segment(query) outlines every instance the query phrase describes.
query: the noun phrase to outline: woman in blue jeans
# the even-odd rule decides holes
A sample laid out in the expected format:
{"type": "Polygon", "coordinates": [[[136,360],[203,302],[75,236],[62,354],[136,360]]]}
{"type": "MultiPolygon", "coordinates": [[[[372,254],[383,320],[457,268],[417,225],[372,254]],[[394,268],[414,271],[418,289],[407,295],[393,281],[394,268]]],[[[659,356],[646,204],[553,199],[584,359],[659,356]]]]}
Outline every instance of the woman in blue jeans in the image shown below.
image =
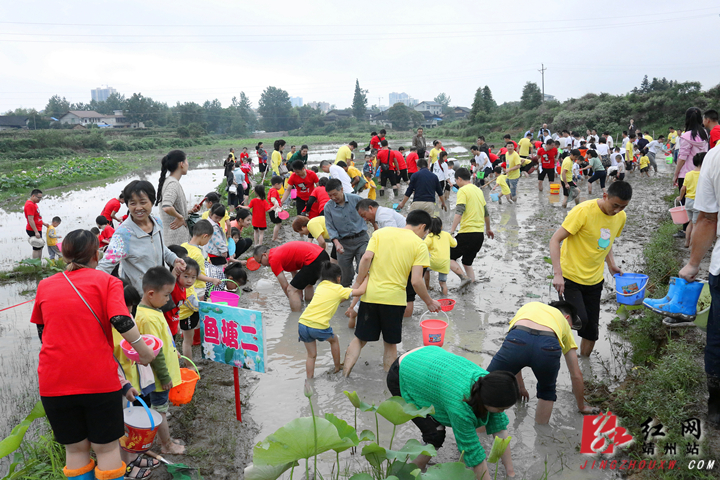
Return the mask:
{"type": "Polygon", "coordinates": [[[556,397],[556,383],[560,365],[560,357],[564,355],[571,376],[573,393],[576,399],[579,411],[584,414],[597,413],[598,409],[585,404],[584,399],[584,386],[582,374],[579,368],[576,351],[578,347],[575,343],[571,329],[578,329],[583,325],[573,305],[564,301],[556,301],[547,305],[540,302],[531,302],[521,307],[510,323],[510,329],[500,349],[495,355],[487,369],[488,372],[499,371],[508,371],[516,375],[521,397],[529,401],[529,394],[525,387],[521,371],[525,367],[531,367],[537,379],[537,391],[538,403],[535,418],[537,424],[548,424],[556,397]]]}

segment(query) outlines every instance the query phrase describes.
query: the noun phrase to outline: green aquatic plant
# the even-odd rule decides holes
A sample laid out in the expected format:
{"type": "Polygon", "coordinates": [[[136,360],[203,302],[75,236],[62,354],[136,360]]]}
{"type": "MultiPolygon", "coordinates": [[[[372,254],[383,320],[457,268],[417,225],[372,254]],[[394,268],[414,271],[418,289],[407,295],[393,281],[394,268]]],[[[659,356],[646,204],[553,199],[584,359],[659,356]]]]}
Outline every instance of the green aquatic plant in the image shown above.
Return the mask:
{"type": "Polygon", "coordinates": [[[491,451],[487,459],[487,463],[495,463],[496,465],[494,478],[496,479],[497,477],[499,465],[498,464],[502,456],[508,447],[512,437],[508,436],[507,438],[503,439],[495,435],[491,451]]]}
{"type": "Polygon", "coordinates": [[[395,396],[382,402],[377,409],[377,413],[394,425],[389,447],[391,450],[397,426],[408,422],[415,418],[422,417],[433,414],[435,411],[433,406],[418,409],[415,405],[407,403],[402,397],[395,396]]]}

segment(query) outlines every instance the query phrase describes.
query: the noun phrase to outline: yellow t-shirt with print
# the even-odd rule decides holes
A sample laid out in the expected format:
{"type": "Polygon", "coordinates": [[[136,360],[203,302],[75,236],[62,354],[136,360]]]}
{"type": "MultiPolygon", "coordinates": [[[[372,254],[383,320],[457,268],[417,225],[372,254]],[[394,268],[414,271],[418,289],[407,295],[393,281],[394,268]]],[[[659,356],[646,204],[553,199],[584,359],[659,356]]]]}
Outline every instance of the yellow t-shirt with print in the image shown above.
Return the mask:
{"type": "Polygon", "coordinates": [[[434,148],[433,147],[430,151],[429,157],[430,161],[430,165],[434,164],[438,159],[439,155],[442,150],[434,148]]]}
{"type": "Polygon", "coordinates": [[[322,236],[325,240],[329,240],[329,234],[326,227],[326,223],[325,216],[318,216],[309,220],[307,227],[310,234],[316,239],[322,236]]]}
{"type": "MultiPolygon", "coordinates": [[[[164,356],[166,366],[174,387],[182,382],[178,357],[178,353],[175,345],[168,325],[161,311],[141,304],[138,306],[135,321],[140,333],[153,335],[160,339],[163,343],[162,352],[164,356]]],[[[156,392],[163,392],[162,383],[154,369],[156,392]]]]}
{"type": "Polygon", "coordinates": [[[686,189],[685,197],[691,199],[695,199],[698,183],[700,171],[696,170],[692,170],[688,172],[687,171],[683,185],[686,189]]]}
{"type": "Polygon", "coordinates": [[[560,310],[540,302],[531,302],[526,304],[518,310],[515,316],[510,322],[510,330],[516,322],[524,319],[552,329],[557,336],[563,354],[566,354],[569,350],[578,348],[575,342],[570,325],[568,321],[560,310]]]}
{"type": "Polygon", "coordinates": [[[672,145],[674,146],[676,142],[678,136],[677,132],[672,132],[668,134],[667,138],[671,144],[672,145]]]}
{"type": "Polygon", "coordinates": [[[374,232],[367,246],[366,251],[373,252],[374,256],[370,269],[367,291],[362,297],[362,302],[390,305],[405,306],[407,302],[406,286],[413,266],[429,267],[430,263],[429,253],[426,244],[411,230],[403,228],[385,227],[374,232]]]}
{"type": "Polygon", "coordinates": [[[502,195],[510,195],[511,191],[507,183],[507,175],[503,174],[497,177],[496,182],[501,188],[501,191],[502,195]]]}
{"type": "MultiPolygon", "coordinates": [[[[181,246],[185,248],[188,252],[188,256],[197,262],[200,268],[199,275],[205,275],[205,259],[202,248],[198,246],[192,245],[185,241],[181,246]]],[[[196,279],[195,283],[193,284],[193,288],[195,292],[202,291],[206,288],[206,282],[196,279]]]]}
{"type": "Polygon", "coordinates": [[[446,274],[450,272],[450,249],[457,246],[457,241],[448,231],[441,231],[440,235],[428,234],[424,241],[428,248],[430,256],[430,269],[437,272],[446,274]]]}
{"type": "Polygon", "coordinates": [[[182,303],[178,311],[178,320],[184,320],[189,318],[199,310],[191,308],[192,303],[188,303],[193,296],[196,305],[199,300],[193,285],[185,290],[186,292],[186,297],[187,301],[182,303]]]}
{"type": "Polygon", "coordinates": [[[564,179],[566,183],[571,183],[573,180],[573,176],[572,172],[573,168],[573,160],[568,156],[563,160],[561,168],[561,179],[565,178],[564,179]]]}
{"type": "Polygon", "coordinates": [[[47,228],[46,235],[46,242],[47,246],[56,246],[57,244],[57,238],[55,238],[56,233],[55,228],[51,223],[47,228]]]}
{"type": "Polygon", "coordinates": [[[352,150],[346,144],[338,149],[336,156],[335,164],[341,161],[343,161],[350,165],[352,157],[352,150]]]}
{"type": "Polygon", "coordinates": [[[341,302],[349,298],[352,294],[352,289],[343,287],[342,285],[325,280],[318,285],[315,291],[313,298],[300,317],[299,323],[311,328],[323,330],[329,328],[329,322],[337,310],[341,302]]]}
{"type": "Polygon", "coordinates": [[[485,224],[484,218],[486,202],[482,190],[469,182],[458,190],[456,200],[456,205],[465,204],[465,210],[462,215],[460,224],[459,233],[484,232],[485,224]]]}
{"type": "Polygon", "coordinates": [[[639,164],[641,169],[647,167],[649,167],[650,163],[649,157],[645,155],[642,155],[639,160],[639,164]]]}
{"type": "Polygon", "coordinates": [[[532,142],[526,136],[518,141],[518,148],[517,153],[521,156],[527,156],[530,154],[530,150],[532,147],[532,142]]]}
{"type": "MultiPolygon", "coordinates": [[[[513,167],[521,165],[521,160],[519,155],[517,152],[513,152],[512,156],[506,153],[506,164],[508,170],[513,167]]],[[[520,168],[507,173],[507,178],[512,180],[520,178],[520,168]]]]}
{"type": "Polygon", "coordinates": [[[606,215],[600,208],[597,200],[588,200],[574,207],[568,214],[562,224],[563,228],[569,232],[570,236],[563,241],[561,249],[561,265],[563,277],[582,285],[596,285],[603,280],[605,258],[611,249],[615,238],[620,236],[626,221],[626,213],[622,211],[612,216],[606,215]]]}
{"type": "MultiPolygon", "coordinates": [[[[226,212],[224,216],[221,220],[220,222],[220,226],[223,230],[223,232],[226,232],[226,223],[230,218],[228,212],[226,208],[226,212]]],[[[201,215],[201,219],[209,219],[210,210],[206,211],[201,215]]]]}

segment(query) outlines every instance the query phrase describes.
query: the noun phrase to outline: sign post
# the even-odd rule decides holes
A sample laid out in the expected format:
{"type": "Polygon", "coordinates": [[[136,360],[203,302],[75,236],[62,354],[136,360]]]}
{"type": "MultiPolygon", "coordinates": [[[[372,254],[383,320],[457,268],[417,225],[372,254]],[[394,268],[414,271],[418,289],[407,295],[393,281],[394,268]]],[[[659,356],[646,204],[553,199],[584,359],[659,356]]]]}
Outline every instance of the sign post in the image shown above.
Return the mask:
{"type": "Polygon", "coordinates": [[[199,302],[201,340],[203,357],[216,362],[231,365],[234,371],[234,384],[237,420],[241,421],[241,410],[239,376],[239,369],[246,369],[262,373],[266,372],[266,349],[262,312],[206,302],[199,302]]]}

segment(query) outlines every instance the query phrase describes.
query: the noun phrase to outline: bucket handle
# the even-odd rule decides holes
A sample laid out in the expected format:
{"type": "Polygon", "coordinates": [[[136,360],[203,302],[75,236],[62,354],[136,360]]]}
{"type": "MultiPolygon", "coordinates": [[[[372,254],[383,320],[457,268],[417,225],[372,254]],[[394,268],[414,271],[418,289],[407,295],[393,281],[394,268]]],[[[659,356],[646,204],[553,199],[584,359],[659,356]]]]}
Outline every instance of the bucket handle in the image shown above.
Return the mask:
{"type": "MultiPolygon", "coordinates": [[[[420,319],[420,323],[422,323],[423,320],[426,315],[434,313],[428,310],[422,315],[420,319]]],[[[447,313],[441,310],[439,311],[444,315],[445,315],[448,325],[450,324],[448,315],[447,314],[447,313]]]]}
{"type": "MultiPolygon", "coordinates": [[[[241,287],[234,281],[229,279],[221,279],[221,282],[230,282],[234,284],[237,288],[241,287]]],[[[211,284],[210,288],[208,293],[209,293],[220,287],[211,284]]],[[[234,292],[230,292],[228,293],[232,293],[234,292]]]]}
{"type": "Polygon", "coordinates": [[[189,358],[181,355],[181,359],[182,358],[191,363],[195,368],[195,372],[196,372],[198,376],[198,381],[200,378],[200,374],[198,369],[195,363],[189,358]]]}
{"type": "MultiPolygon", "coordinates": [[[[147,405],[143,399],[137,395],[136,400],[138,400],[142,405],[142,406],[148,415],[150,419],[151,425],[151,430],[155,430],[155,426],[154,419],[147,405]]],[[[132,402],[128,401],[128,407],[132,406],[132,402]]]]}
{"type": "Polygon", "coordinates": [[[677,209],[678,206],[683,206],[681,205],[677,205],[680,203],[677,199],[676,197],[674,201],[674,205],[677,209]]]}
{"type": "Polygon", "coordinates": [[[624,293],[618,290],[617,286],[617,282],[615,286],[616,288],[616,294],[623,296],[632,296],[637,295],[645,290],[646,287],[649,282],[649,279],[645,279],[645,283],[644,284],[637,292],[631,293],[624,293]]]}

